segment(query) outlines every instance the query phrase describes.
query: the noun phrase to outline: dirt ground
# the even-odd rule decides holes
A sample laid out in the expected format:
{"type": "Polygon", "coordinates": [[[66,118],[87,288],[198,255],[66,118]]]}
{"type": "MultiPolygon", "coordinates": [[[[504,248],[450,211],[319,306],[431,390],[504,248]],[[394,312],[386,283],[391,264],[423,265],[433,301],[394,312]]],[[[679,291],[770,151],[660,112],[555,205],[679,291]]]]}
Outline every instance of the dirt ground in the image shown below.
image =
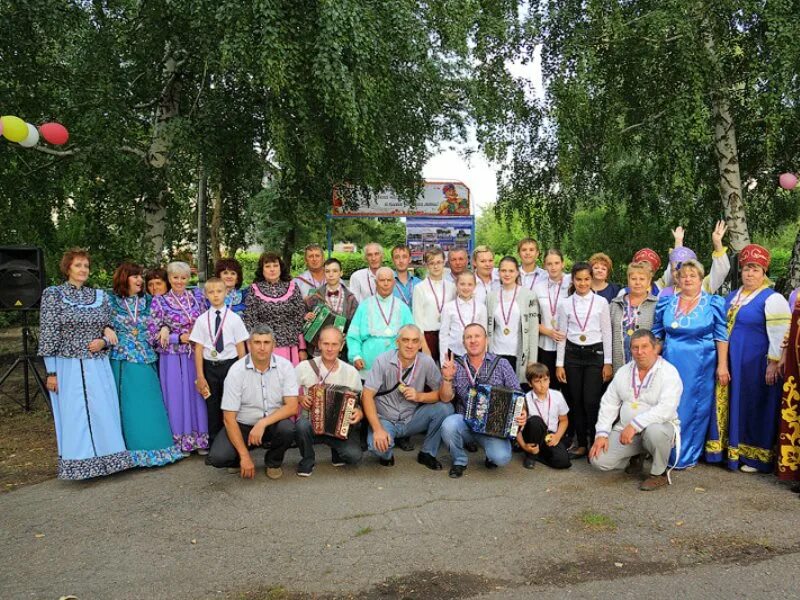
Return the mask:
{"type": "MultiPolygon", "coordinates": [[[[31,411],[24,411],[23,374],[22,367],[18,366],[0,388],[0,494],[9,492],[26,485],[38,483],[56,476],[57,450],[53,421],[45,400],[37,394],[31,404],[31,411]]],[[[0,378],[4,375],[13,363],[21,349],[21,328],[11,328],[0,331],[0,378]]],[[[39,373],[44,374],[44,366],[38,361],[39,373]]],[[[31,375],[31,390],[37,389],[31,375]]]]}

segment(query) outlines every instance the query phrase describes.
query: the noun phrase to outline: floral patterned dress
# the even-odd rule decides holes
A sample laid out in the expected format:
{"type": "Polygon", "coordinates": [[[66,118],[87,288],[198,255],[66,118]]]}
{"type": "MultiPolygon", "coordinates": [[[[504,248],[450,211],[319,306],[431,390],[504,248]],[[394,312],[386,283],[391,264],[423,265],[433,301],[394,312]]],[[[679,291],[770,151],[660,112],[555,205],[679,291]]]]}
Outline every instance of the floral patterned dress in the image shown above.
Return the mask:
{"type": "Polygon", "coordinates": [[[46,288],[41,299],[39,353],[44,358],[48,373],[56,373],[58,391],[50,393],[59,453],[58,474],[59,479],[78,480],[107,475],[133,467],[134,462],[123,441],[118,399],[106,347],[95,353],[89,351],[88,346],[91,341],[102,337],[104,328],[111,325],[111,311],[107,295],[100,290],[66,284],[46,288]]]}
{"type": "Polygon", "coordinates": [[[142,467],[159,466],[175,462],[183,457],[180,447],[174,443],[164,403],[156,366],[157,356],[149,341],[148,325],[152,300],[150,296],[123,297],[112,295],[109,300],[112,312],[112,322],[119,341],[110,351],[110,361],[119,399],[124,441],[133,458],[135,464],[142,467]]]}
{"type": "Polygon", "coordinates": [[[206,403],[195,389],[196,372],[191,345],[180,341],[180,335],[191,333],[195,320],[206,310],[206,303],[199,289],[186,290],[179,295],[171,291],[162,296],[154,297],[150,309],[151,317],[147,324],[150,343],[160,356],[159,369],[161,388],[174,440],[184,453],[208,449],[208,424],[206,403]],[[169,330],[169,339],[166,347],[161,346],[159,332],[165,325],[169,330]]]}

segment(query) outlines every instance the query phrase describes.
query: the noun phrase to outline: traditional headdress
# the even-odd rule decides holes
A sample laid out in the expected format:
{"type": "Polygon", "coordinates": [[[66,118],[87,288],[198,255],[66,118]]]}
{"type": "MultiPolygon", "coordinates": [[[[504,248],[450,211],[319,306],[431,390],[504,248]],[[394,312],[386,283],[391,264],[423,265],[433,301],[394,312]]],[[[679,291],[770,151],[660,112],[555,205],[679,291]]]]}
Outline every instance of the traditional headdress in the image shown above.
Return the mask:
{"type": "Polygon", "coordinates": [[[747,264],[757,264],[763,267],[764,271],[768,270],[771,260],[770,252],[765,248],[757,244],[750,244],[741,250],[739,257],[739,263],[741,267],[747,264]]]}
{"type": "Polygon", "coordinates": [[[646,262],[650,264],[654,274],[661,266],[661,260],[658,254],[653,250],[649,248],[643,248],[634,254],[632,262],[646,262]]]}
{"type": "Polygon", "coordinates": [[[670,262],[676,270],[680,269],[682,263],[688,260],[697,260],[697,257],[694,251],[686,247],[679,247],[671,250],[669,257],[670,262]]]}

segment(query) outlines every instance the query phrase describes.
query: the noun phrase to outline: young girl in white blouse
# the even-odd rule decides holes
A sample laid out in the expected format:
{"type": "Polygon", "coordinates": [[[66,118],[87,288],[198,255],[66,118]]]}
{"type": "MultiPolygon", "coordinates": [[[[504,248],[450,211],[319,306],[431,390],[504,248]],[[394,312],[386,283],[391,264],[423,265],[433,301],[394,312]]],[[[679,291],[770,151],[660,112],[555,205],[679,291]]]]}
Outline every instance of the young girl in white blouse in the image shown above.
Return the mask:
{"type": "Polygon", "coordinates": [[[422,350],[429,354],[439,364],[439,332],[441,324],[441,317],[445,304],[455,297],[455,285],[444,278],[445,254],[440,248],[435,248],[428,251],[424,258],[428,271],[426,279],[415,286],[413,292],[412,311],[414,322],[424,333],[426,345],[429,350],[422,350]]]}
{"type": "Polygon", "coordinates": [[[559,304],[557,323],[559,331],[565,332],[565,338],[557,343],[556,377],[564,385],[570,414],[568,435],[572,434],[572,446],[570,450],[570,459],[585,457],[589,445],[593,443],[603,384],[612,378],[612,337],[609,306],[606,300],[592,291],[591,285],[592,279],[591,266],[583,261],[573,265],[571,295],[559,304]]]}
{"type": "Polygon", "coordinates": [[[539,304],[533,293],[518,284],[519,278],[519,268],[515,258],[506,255],[499,263],[500,289],[490,292],[487,298],[487,311],[489,343],[489,352],[499,355],[508,360],[516,372],[520,382],[526,390],[528,386],[524,373],[529,362],[536,362],[538,349],[538,334],[539,304]]]}
{"type": "Polygon", "coordinates": [[[473,323],[481,324],[486,330],[487,324],[487,311],[485,305],[478,302],[475,296],[476,281],[474,273],[466,271],[459,274],[456,279],[457,297],[446,304],[442,312],[439,336],[439,355],[444,362],[448,350],[458,357],[466,353],[463,343],[463,333],[466,326],[473,323]]]}
{"type": "Polygon", "coordinates": [[[564,261],[562,252],[555,248],[550,248],[545,255],[544,262],[547,276],[536,283],[533,289],[539,303],[540,312],[538,361],[548,367],[550,387],[554,389],[561,389],[561,385],[555,376],[557,343],[565,339],[565,333],[558,328],[557,322],[559,305],[567,298],[571,279],[569,274],[564,275],[564,261]]]}

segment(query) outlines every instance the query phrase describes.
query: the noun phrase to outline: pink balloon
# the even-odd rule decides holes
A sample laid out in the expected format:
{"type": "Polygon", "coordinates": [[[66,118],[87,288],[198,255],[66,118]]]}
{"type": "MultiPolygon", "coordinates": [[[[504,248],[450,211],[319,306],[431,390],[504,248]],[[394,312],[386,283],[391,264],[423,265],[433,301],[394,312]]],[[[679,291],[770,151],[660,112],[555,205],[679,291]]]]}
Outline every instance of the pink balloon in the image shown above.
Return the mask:
{"type": "Polygon", "coordinates": [[[782,188],[786,190],[793,190],[797,186],[798,182],[798,178],[795,174],[786,172],[780,175],[779,179],[779,183],[782,188]]]}
{"type": "Polygon", "coordinates": [[[54,123],[46,123],[39,126],[39,131],[46,141],[54,145],[63,145],[69,140],[69,134],[66,128],[61,124],[53,122],[54,123]]]}

